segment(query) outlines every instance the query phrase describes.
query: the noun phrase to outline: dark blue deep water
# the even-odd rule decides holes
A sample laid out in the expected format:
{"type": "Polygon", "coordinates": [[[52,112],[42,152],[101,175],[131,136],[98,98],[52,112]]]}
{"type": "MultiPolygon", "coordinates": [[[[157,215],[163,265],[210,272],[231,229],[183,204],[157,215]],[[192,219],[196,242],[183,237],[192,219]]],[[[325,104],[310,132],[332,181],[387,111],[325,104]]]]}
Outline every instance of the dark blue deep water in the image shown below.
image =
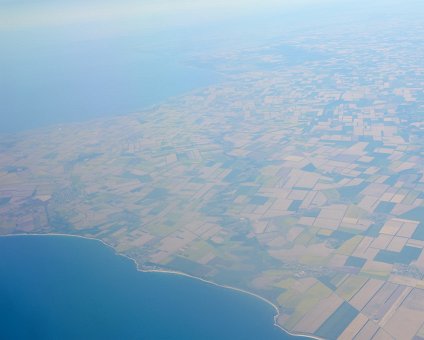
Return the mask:
{"type": "Polygon", "coordinates": [[[273,325],[273,307],[249,295],[218,287],[185,277],[169,274],[137,272],[133,262],[121,256],[117,256],[112,249],[97,241],[71,237],[49,236],[17,236],[13,237],[0,237],[0,339],[7,339],[232,339],[294,339],[273,325]]]}

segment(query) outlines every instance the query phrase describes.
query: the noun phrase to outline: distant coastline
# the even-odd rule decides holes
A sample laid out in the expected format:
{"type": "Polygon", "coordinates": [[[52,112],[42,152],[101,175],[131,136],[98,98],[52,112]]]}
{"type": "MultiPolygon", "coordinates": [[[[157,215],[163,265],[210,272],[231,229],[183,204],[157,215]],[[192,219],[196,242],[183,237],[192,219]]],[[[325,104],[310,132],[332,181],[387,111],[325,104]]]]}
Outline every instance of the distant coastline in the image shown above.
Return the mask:
{"type": "Polygon", "coordinates": [[[0,235],[1,238],[10,237],[26,237],[30,236],[43,237],[49,236],[78,238],[90,240],[99,242],[111,249],[112,249],[116,256],[121,256],[133,262],[137,271],[145,273],[158,273],[176,275],[182,276],[197,280],[215,286],[235,291],[252,296],[272,306],[276,313],[274,316],[274,326],[291,336],[298,337],[305,337],[318,340],[326,340],[315,335],[300,333],[295,333],[290,331],[279,325],[277,321],[280,314],[278,307],[271,301],[255,293],[239,288],[221,284],[182,272],[170,270],[156,269],[142,269],[136,260],[124,254],[118,252],[113,246],[102,240],[97,238],[78,235],[59,233],[18,233],[16,234],[8,234],[0,235]]]}
{"type": "MultiPolygon", "coordinates": [[[[211,68],[190,65],[178,51],[169,51],[172,58],[165,54],[144,55],[140,52],[131,54],[125,59],[112,44],[108,49],[98,51],[81,43],[77,49],[79,57],[75,59],[71,51],[64,55],[56,56],[55,49],[50,50],[51,56],[45,57],[36,55],[43,68],[43,74],[38,70],[29,69],[21,78],[17,77],[5,82],[17,89],[10,95],[3,98],[2,109],[6,114],[0,118],[0,135],[13,134],[64,124],[80,123],[92,120],[135,114],[197,90],[207,87],[220,81],[222,74],[211,68]],[[105,63],[97,63],[87,70],[85,64],[88,56],[99,59],[106,58],[105,63]],[[85,93],[90,93],[94,87],[98,95],[86,97],[85,93]],[[42,76],[44,80],[40,86],[35,80],[42,76]],[[65,90],[61,85],[64,81],[69,83],[65,90]],[[113,67],[121,72],[108,72],[113,67]],[[83,74],[80,79],[74,76],[79,73],[83,74]],[[53,92],[58,92],[56,96],[49,95],[53,92]],[[57,68],[63,73],[58,73],[57,68]]],[[[5,66],[12,70],[22,65],[13,63],[5,66]]],[[[7,92],[5,87],[0,83],[0,91],[7,92]]]]}

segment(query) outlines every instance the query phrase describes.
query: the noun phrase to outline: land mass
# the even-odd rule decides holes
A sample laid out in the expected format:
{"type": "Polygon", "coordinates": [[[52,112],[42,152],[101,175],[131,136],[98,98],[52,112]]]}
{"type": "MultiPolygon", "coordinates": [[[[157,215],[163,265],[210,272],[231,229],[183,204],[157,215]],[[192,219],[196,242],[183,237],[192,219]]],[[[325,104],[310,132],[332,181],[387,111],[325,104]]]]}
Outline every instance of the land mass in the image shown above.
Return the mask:
{"type": "Polygon", "coordinates": [[[221,83],[198,90],[137,114],[93,121],[88,124],[67,124],[0,137],[0,233],[4,235],[28,233],[43,234],[59,233],[99,239],[135,261],[140,269],[183,273],[206,281],[252,293],[272,303],[279,313],[275,323],[291,333],[330,339],[374,338],[424,338],[424,206],[423,115],[424,107],[423,26],[409,22],[350,33],[318,32],[251,49],[233,50],[218,56],[204,56],[202,60],[226,75],[221,83]],[[392,45],[395,37],[402,39],[402,44],[392,45]]]}

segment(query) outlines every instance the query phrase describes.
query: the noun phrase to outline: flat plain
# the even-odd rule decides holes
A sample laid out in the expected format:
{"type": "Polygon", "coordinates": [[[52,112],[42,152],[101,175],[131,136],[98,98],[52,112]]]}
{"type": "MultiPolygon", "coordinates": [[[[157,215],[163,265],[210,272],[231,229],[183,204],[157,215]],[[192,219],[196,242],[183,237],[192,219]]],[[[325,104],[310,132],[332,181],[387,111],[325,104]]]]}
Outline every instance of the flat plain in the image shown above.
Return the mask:
{"type": "Polygon", "coordinates": [[[278,324],[289,331],[331,339],[374,338],[424,338],[424,163],[423,159],[424,69],[424,26],[419,22],[401,22],[329,33],[325,30],[276,39],[267,45],[195,57],[226,76],[221,82],[186,94],[139,113],[83,123],[66,124],[0,137],[0,234],[36,233],[58,233],[97,238],[135,260],[142,269],[172,270],[253,292],[273,302],[279,309],[278,324]],[[288,49],[297,53],[298,57],[287,57],[288,49]]]}

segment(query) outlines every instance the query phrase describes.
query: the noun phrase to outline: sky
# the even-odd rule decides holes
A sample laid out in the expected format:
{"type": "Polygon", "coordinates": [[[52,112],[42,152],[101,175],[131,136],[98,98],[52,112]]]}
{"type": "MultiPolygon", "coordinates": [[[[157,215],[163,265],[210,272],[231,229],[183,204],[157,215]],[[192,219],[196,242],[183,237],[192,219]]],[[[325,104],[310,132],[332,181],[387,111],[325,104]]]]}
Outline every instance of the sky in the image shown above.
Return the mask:
{"type": "Polygon", "coordinates": [[[372,1],[358,0],[220,0],[102,0],[0,0],[0,32],[22,30],[26,28],[37,28],[96,23],[126,22],[137,21],[138,27],[151,27],[176,26],[213,22],[246,16],[254,14],[269,13],[277,13],[286,14],[292,11],[301,12],[302,9],[323,11],[327,13],[336,12],[343,9],[354,12],[359,9],[378,15],[379,12],[390,11],[396,6],[395,11],[409,9],[413,11],[423,7],[423,0],[376,0],[372,1]]]}
{"type": "Polygon", "coordinates": [[[28,27],[64,25],[95,21],[104,21],[128,19],[136,18],[143,21],[153,23],[157,17],[167,18],[169,22],[161,22],[162,25],[175,23],[180,20],[187,21],[201,21],[215,19],[221,17],[242,15],[254,11],[261,11],[269,9],[277,9],[282,10],[286,9],[301,8],[307,6],[320,6],[337,2],[333,0],[203,0],[161,0],[157,1],[151,0],[137,1],[133,0],[115,1],[100,1],[96,0],[86,1],[56,1],[48,0],[28,1],[22,0],[18,1],[0,0],[0,29],[4,30],[17,29],[28,27]]]}

